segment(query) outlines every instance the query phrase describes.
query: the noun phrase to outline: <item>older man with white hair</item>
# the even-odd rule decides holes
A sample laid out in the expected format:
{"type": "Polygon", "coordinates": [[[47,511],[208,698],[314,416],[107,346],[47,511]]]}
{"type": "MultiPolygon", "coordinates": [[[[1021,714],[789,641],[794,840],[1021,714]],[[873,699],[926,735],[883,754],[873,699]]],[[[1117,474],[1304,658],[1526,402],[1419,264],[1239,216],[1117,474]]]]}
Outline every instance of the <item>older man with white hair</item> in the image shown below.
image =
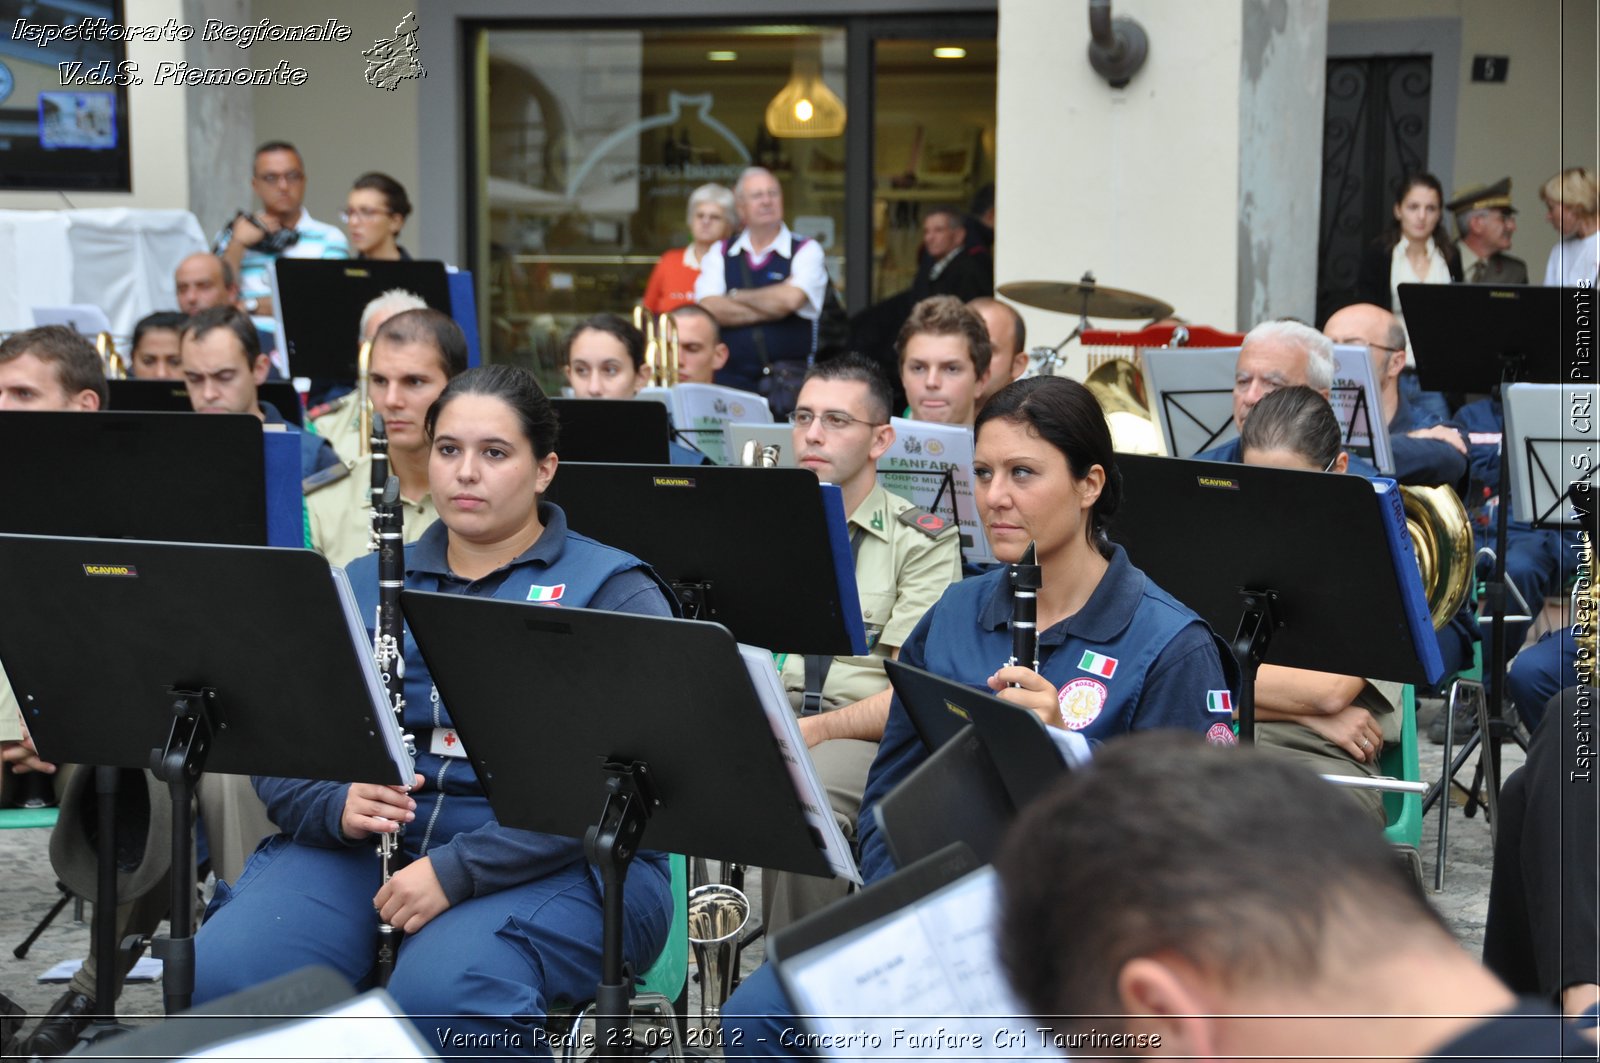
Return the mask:
{"type": "MultiPolygon", "coordinates": [[[[1233,390],[1233,417],[1236,430],[1241,429],[1250,412],[1263,397],[1284,387],[1307,386],[1329,399],[1333,383],[1335,366],[1332,341],[1306,324],[1289,320],[1276,320],[1258,324],[1245,337],[1237,360],[1233,390]]],[[[1240,440],[1236,437],[1225,444],[1193,455],[1196,459],[1235,463],[1242,461],[1240,440]]],[[[1348,471],[1367,476],[1379,475],[1376,467],[1352,454],[1348,471]]]]}

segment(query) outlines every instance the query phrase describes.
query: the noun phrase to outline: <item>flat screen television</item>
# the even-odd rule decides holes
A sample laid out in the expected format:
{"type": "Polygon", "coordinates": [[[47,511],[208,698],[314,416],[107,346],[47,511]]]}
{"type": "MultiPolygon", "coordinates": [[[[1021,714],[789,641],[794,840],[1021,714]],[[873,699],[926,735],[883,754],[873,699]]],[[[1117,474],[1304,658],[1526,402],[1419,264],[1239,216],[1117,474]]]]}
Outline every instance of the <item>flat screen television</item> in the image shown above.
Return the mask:
{"type": "Polygon", "coordinates": [[[104,191],[132,191],[127,90],[123,82],[136,75],[126,64],[123,0],[0,0],[0,189],[104,191]]]}

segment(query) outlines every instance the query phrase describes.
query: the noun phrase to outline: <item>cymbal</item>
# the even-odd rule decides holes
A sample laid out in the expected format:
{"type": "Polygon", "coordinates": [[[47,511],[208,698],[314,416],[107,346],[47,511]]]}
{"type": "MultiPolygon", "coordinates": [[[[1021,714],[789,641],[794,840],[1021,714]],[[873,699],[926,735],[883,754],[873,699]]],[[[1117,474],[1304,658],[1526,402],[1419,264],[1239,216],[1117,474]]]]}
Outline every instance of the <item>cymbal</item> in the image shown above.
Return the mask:
{"type": "Polygon", "coordinates": [[[1090,317],[1159,319],[1170,316],[1174,309],[1170,304],[1143,294],[1099,286],[1089,274],[1079,282],[1021,281],[1000,285],[997,290],[1000,295],[1026,305],[1046,310],[1090,317]]]}

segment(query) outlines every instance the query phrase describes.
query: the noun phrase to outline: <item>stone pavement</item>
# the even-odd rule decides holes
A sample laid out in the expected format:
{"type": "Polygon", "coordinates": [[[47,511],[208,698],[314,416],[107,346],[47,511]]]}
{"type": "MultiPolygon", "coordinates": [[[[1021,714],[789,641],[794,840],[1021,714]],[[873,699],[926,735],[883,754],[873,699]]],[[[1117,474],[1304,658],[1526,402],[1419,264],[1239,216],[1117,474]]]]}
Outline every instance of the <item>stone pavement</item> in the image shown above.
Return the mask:
{"type": "MultiPolygon", "coordinates": [[[[65,987],[37,983],[37,975],[60,960],[83,958],[90,946],[88,924],[73,922],[71,905],[34,945],[26,959],[18,960],[11,953],[57,896],[47,850],[48,834],[43,830],[0,831],[0,971],[0,990],[32,1014],[42,1013],[65,987]]],[[[1467,820],[1459,807],[1451,808],[1445,890],[1430,895],[1466,949],[1476,956],[1481,950],[1492,854],[1489,828],[1482,813],[1467,820]]],[[[118,1005],[119,1016],[134,1022],[152,1022],[162,1014],[160,983],[128,985],[118,1005]]],[[[1437,828],[1437,808],[1426,818],[1421,855],[1426,886],[1431,890],[1437,828]]],[[[1436,778],[1441,768],[1441,747],[1429,745],[1423,737],[1420,750],[1423,779],[1436,778]]],[[[1427,724],[1440,703],[1424,701],[1419,704],[1419,730],[1425,737],[1427,724]]],[[[1507,773],[1522,762],[1522,752],[1508,743],[1503,757],[1507,773]]],[[[760,944],[744,958],[747,971],[759,961],[760,944]]],[[[746,882],[758,889],[759,873],[752,869],[746,882]]],[[[1470,781],[1470,769],[1463,769],[1462,781],[1470,781]]]]}

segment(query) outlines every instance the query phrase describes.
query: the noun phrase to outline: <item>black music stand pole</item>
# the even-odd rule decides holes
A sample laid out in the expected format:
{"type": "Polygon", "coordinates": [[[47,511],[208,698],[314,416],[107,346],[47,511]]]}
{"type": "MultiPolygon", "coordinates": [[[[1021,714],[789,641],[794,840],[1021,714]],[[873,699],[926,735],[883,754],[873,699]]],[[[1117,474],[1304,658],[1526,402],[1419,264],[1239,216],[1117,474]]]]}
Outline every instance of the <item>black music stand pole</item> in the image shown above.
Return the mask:
{"type": "MultiPolygon", "coordinates": [[[[1417,362],[1419,383],[1429,391],[1501,394],[1505,385],[1516,382],[1550,383],[1569,379],[1563,371],[1563,353],[1575,350],[1574,335],[1593,335],[1593,294],[1579,289],[1529,286],[1401,284],[1398,289],[1417,362]]],[[[1504,689],[1507,654],[1505,622],[1507,591],[1505,565],[1508,507],[1513,499],[1503,430],[1499,446],[1501,477],[1495,535],[1495,564],[1484,593],[1491,612],[1490,651],[1484,669],[1489,736],[1480,728],[1425,803],[1429,805],[1443,795],[1455,772],[1477,744],[1487,739],[1486,760],[1491,793],[1497,793],[1500,780],[1499,742],[1512,731],[1504,715],[1504,689]]],[[[1476,783],[1467,814],[1476,806],[1476,783]]]]}
{"type": "Polygon", "coordinates": [[[712,623],[405,591],[401,601],[409,625],[499,824],[584,840],[585,856],[598,866],[604,884],[602,973],[596,996],[601,1052],[627,1043],[620,1032],[628,1022],[631,981],[622,953],[624,877],[649,828],[651,848],[827,877],[833,873],[775,741],[768,711],[791,714],[787,701],[764,707],[744,653],[770,670],[766,651],[741,651],[725,628],[712,623]],[[629,667],[616,668],[616,646],[629,646],[629,667]]]}

